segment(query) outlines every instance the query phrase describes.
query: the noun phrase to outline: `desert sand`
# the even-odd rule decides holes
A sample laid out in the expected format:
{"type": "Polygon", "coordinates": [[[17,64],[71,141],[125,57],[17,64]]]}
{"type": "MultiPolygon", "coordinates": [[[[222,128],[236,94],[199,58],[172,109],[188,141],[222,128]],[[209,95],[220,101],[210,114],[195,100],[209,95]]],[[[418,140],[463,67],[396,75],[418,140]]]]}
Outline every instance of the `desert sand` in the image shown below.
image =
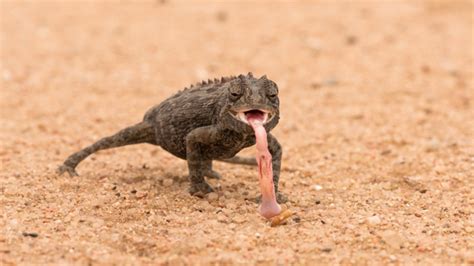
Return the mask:
{"type": "MultiPolygon", "coordinates": [[[[473,22],[472,1],[362,1],[354,3],[326,1],[316,2],[185,2],[169,1],[104,2],[70,1],[1,2],[0,171],[0,265],[30,264],[207,265],[241,264],[246,265],[407,265],[474,264],[474,145],[473,22]],[[281,121],[273,133],[283,146],[283,168],[280,188],[291,199],[285,206],[297,213],[284,225],[273,227],[258,215],[254,199],[259,193],[256,167],[214,163],[223,178],[209,181],[218,193],[202,200],[188,195],[187,162],[176,158],[156,146],[138,145],[104,151],[91,156],[78,167],[79,177],[59,176],[54,172],[68,155],[101,138],[140,121],[146,110],[184,87],[204,79],[249,73],[260,76],[265,74],[280,86],[281,121]]],[[[252,157],[256,150],[249,148],[241,154],[252,157]]]]}

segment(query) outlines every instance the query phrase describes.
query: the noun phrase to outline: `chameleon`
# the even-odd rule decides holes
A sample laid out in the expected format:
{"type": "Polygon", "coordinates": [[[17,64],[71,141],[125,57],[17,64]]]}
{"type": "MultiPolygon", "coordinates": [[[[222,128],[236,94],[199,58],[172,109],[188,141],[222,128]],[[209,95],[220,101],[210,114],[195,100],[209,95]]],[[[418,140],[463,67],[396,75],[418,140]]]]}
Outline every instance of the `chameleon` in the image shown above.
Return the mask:
{"type": "MultiPolygon", "coordinates": [[[[239,151],[256,144],[256,135],[248,119],[258,117],[266,132],[270,132],[278,124],[280,116],[279,109],[279,90],[276,83],[264,76],[257,78],[250,72],[246,75],[231,76],[213,80],[203,81],[184,89],[151,108],[146,112],[142,121],[132,126],[127,127],[110,136],[105,137],[77,152],[69,156],[56,171],[60,174],[67,172],[70,176],[79,176],[75,169],[79,163],[97,151],[128,145],[145,143],[159,146],[173,155],[187,161],[190,182],[189,193],[194,196],[203,197],[214,190],[206,181],[205,177],[218,179],[222,176],[212,169],[213,160],[218,160],[231,163],[257,165],[256,159],[236,156],[239,151]]],[[[276,137],[269,133],[266,138],[271,159],[271,166],[273,170],[273,181],[274,191],[277,196],[277,201],[281,203],[287,201],[287,197],[279,191],[278,186],[280,174],[282,154],[282,148],[276,137]]]]}

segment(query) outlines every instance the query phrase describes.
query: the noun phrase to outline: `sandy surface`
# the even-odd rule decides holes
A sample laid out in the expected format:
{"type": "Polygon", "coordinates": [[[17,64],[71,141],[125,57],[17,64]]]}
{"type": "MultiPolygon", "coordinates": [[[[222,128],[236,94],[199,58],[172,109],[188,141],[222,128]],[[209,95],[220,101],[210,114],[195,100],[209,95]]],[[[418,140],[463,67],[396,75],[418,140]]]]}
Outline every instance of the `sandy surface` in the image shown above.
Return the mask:
{"type": "MultiPolygon", "coordinates": [[[[473,21],[470,2],[366,2],[348,6],[336,3],[260,4],[241,3],[217,4],[185,4],[172,1],[128,4],[49,4],[45,2],[20,4],[2,1],[1,7],[0,253],[0,264],[49,263],[188,264],[415,264],[474,264],[474,156],[473,21]],[[81,177],[56,176],[55,169],[71,153],[100,138],[139,121],[146,110],[183,87],[202,79],[249,72],[273,79],[280,87],[282,120],[274,132],[284,147],[284,156],[281,188],[291,199],[287,206],[298,213],[286,225],[272,228],[256,212],[257,205],[250,200],[258,194],[257,170],[252,167],[216,163],[215,167],[225,178],[210,183],[219,191],[219,199],[209,200],[189,197],[186,163],[151,145],[139,145],[101,152],[84,161],[78,168],[81,177]]],[[[252,156],[254,149],[242,152],[252,156]]]]}

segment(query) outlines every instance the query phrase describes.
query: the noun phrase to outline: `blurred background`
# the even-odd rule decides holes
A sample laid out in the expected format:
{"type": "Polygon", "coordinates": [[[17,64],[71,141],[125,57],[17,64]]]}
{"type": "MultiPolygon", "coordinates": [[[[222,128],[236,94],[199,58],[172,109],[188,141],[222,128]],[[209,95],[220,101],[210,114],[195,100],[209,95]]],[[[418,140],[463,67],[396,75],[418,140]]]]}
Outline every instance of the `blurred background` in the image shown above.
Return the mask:
{"type": "MultiPolygon", "coordinates": [[[[474,164],[473,19],[471,1],[305,1],[284,2],[263,1],[161,1],[1,1],[0,174],[3,239],[0,235],[0,249],[6,262],[34,262],[128,260],[132,262],[254,262],[308,263],[314,261],[333,263],[395,262],[458,263],[474,261],[472,235],[474,228],[473,200],[474,164]],[[56,178],[53,170],[69,154],[99,138],[139,121],[147,109],[185,87],[204,79],[248,73],[260,76],[265,74],[279,85],[282,119],[274,132],[284,147],[282,188],[291,198],[291,208],[299,212],[301,219],[273,232],[261,220],[253,220],[255,204],[247,202],[240,187],[257,194],[255,168],[215,164],[226,177],[213,185],[231,193],[197,214],[191,206],[202,203],[186,195],[186,164],[156,147],[136,146],[101,153],[79,167],[82,179],[56,178]],[[130,203],[110,207],[117,201],[116,192],[103,194],[114,186],[124,194],[133,189],[148,192],[140,206],[130,203]],[[19,230],[38,230],[43,237],[33,242],[19,234],[19,230]],[[179,217],[217,222],[206,224],[181,223],[179,217]],[[213,232],[199,238],[200,226],[211,228],[213,232]],[[175,180],[170,189],[162,186],[162,178],[175,180]],[[241,236],[233,240],[222,239],[237,230],[241,236]],[[243,216],[245,223],[232,223],[235,214],[243,216]],[[216,221],[218,208],[222,208],[226,218],[216,221]],[[104,214],[104,208],[118,215],[126,220],[104,214]],[[131,227],[136,228],[135,233],[123,234],[131,227]],[[22,206],[36,206],[26,213],[22,206]],[[196,237],[207,244],[198,246],[196,237]],[[255,238],[256,233],[270,237],[255,238]],[[161,232],[166,227],[172,235],[161,232]],[[296,241],[281,241],[287,237],[296,241]]],[[[243,152],[251,156],[254,150],[243,152]]]]}

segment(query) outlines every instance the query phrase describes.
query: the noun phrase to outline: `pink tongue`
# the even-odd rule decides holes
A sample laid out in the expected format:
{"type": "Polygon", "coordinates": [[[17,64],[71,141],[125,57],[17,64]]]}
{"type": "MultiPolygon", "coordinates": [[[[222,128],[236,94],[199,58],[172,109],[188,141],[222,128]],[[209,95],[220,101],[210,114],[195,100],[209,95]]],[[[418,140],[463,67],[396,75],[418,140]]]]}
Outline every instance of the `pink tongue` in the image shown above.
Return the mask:
{"type": "Polygon", "coordinates": [[[274,188],[272,166],[272,157],[268,149],[267,136],[266,130],[263,126],[263,114],[254,114],[252,113],[247,115],[247,119],[255,132],[257,152],[256,157],[259,170],[259,180],[262,197],[262,202],[259,208],[259,211],[261,215],[268,219],[279,214],[281,212],[281,208],[276,200],[274,188]]]}

